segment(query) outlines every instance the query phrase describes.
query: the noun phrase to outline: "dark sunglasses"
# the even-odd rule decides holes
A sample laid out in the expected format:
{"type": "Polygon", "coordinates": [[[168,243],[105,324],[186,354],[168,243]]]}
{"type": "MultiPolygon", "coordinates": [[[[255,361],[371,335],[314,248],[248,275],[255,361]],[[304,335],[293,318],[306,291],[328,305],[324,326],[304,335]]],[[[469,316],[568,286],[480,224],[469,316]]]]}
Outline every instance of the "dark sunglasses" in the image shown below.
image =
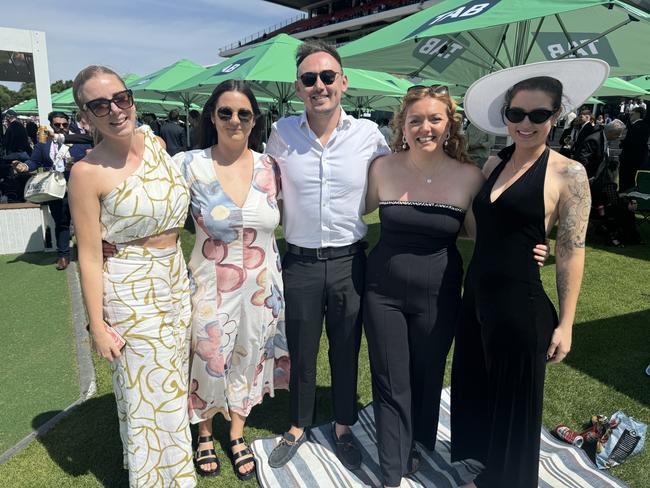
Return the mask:
{"type": "Polygon", "coordinates": [[[69,123],[65,122],[67,123],[52,123],[52,126],[56,128],[67,128],[69,127],[69,123]]]}
{"type": "Polygon", "coordinates": [[[82,107],[83,110],[88,110],[97,117],[104,117],[110,114],[112,110],[112,102],[120,109],[128,109],[134,105],[134,100],[132,91],[128,89],[114,94],[111,99],[101,98],[95,99],[85,103],[82,107]]]}
{"type": "Polygon", "coordinates": [[[430,94],[448,94],[450,89],[445,85],[434,84],[430,86],[420,85],[413,85],[407,89],[407,93],[420,90],[427,89],[430,94]]]}
{"type": "Polygon", "coordinates": [[[545,122],[556,112],[546,109],[535,109],[529,112],[526,112],[520,108],[509,107],[505,111],[505,116],[511,123],[518,123],[523,121],[527,115],[531,123],[540,124],[545,122]]]}
{"type": "MultiPolygon", "coordinates": [[[[216,113],[218,118],[223,121],[227,121],[231,120],[235,112],[229,107],[224,107],[217,108],[216,113]]],[[[254,114],[252,111],[245,109],[239,109],[237,112],[237,117],[241,123],[248,123],[254,118],[254,114]]]]}
{"type": "Polygon", "coordinates": [[[305,87],[310,87],[314,86],[318,78],[326,85],[330,85],[334,83],[337,75],[343,74],[332,70],[325,70],[318,73],[314,72],[306,72],[298,76],[305,87]]]}

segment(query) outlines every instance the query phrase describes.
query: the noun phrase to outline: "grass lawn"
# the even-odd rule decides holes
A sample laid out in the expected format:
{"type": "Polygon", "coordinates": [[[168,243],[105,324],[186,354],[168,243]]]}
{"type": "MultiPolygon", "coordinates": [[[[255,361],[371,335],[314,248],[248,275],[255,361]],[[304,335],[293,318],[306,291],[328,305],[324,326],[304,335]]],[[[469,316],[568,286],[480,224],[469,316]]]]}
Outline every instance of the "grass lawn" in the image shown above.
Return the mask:
{"type": "MultiPolygon", "coordinates": [[[[650,245],[619,249],[592,246],[588,247],[585,280],[576,318],[573,349],[565,363],[550,367],[547,376],[544,422],[549,429],[561,422],[577,428],[594,413],[610,414],[619,409],[650,424],[650,378],[644,375],[644,369],[650,361],[650,245]]],[[[0,486],[23,487],[108,487],[127,486],[126,474],[121,468],[121,449],[108,368],[105,362],[95,357],[98,383],[98,394],[73,412],[46,435],[0,468],[0,486]]],[[[246,434],[248,439],[281,433],[287,426],[288,394],[281,391],[274,399],[268,399],[253,411],[248,421],[246,434]]],[[[612,474],[619,477],[635,488],[650,486],[650,451],[647,447],[642,454],[611,470],[612,474]]],[[[226,423],[219,416],[215,421],[215,436],[223,442],[218,454],[223,464],[223,474],[216,479],[200,481],[199,486],[232,487],[255,486],[256,482],[241,483],[234,477],[224,450],[227,437],[226,423]]],[[[327,342],[323,340],[319,358],[316,420],[320,423],[330,419],[329,369],[327,362],[327,342]]],[[[372,399],[367,352],[364,341],[360,361],[358,400],[363,406],[372,399]]],[[[547,291],[556,303],[553,258],[541,272],[547,291]]],[[[372,246],[377,239],[379,232],[376,215],[369,218],[370,225],[368,238],[372,246]]],[[[184,251],[188,257],[194,235],[186,231],[183,235],[184,251]]],[[[459,243],[466,264],[471,254],[472,244],[466,241],[459,243]]],[[[646,224],[643,229],[645,243],[650,241],[650,225],[646,224]]],[[[53,309],[42,312],[50,316],[53,309]]],[[[47,323],[43,318],[39,325],[47,323]]]]}
{"type": "MultiPolygon", "coordinates": [[[[55,254],[31,253],[25,254],[0,256],[0,302],[2,311],[0,320],[2,371],[0,382],[0,451],[3,452],[79,398],[78,373],[66,274],[55,269],[54,262],[56,258],[55,254]]],[[[9,486],[1,482],[0,486],[9,486]]]]}

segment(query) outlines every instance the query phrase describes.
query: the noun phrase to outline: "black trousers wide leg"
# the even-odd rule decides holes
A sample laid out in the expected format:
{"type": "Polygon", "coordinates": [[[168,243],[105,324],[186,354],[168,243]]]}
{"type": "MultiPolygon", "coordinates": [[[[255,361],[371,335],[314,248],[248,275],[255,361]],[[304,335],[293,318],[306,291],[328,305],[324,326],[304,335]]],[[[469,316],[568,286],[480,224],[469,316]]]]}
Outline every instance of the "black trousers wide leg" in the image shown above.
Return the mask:
{"type": "Polygon", "coordinates": [[[451,345],[459,299],[459,290],[453,287],[438,293],[423,293],[418,297],[426,303],[418,303],[416,308],[427,312],[411,313],[400,300],[386,296],[380,291],[369,290],[364,299],[364,325],[368,342],[372,379],[373,399],[380,465],[385,485],[397,486],[408,471],[409,455],[415,440],[421,443],[429,450],[434,450],[438,423],[440,398],[447,356],[451,345]]]}
{"type": "Polygon", "coordinates": [[[353,255],[327,260],[321,260],[286,253],[283,264],[283,275],[286,306],[285,314],[287,341],[292,364],[290,379],[290,420],[292,425],[304,428],[313,424],[316,383],[317,359],[324,318],[329,342],[329,360],[331,372],[333,412],[335,421],[343,425],[353,425],[357,420],[357,389],[358,359],[361,336],[361,316],[360,311],[365,272],[365,253],[361,251],[353,255]]]}

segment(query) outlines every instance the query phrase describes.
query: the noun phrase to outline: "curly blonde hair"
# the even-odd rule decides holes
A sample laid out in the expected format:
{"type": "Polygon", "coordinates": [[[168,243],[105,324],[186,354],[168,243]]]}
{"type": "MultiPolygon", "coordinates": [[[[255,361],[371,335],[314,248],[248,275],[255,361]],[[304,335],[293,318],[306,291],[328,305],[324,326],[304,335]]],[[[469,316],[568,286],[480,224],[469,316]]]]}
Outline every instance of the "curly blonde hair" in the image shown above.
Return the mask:
{"type": "Polygon", "coordinates": [[[403,129],[407,111],[413,103],[428,97],[441,101],[447,106],[447,114],[450,124],[448,131],[449,137],[443,147],[444,152],[452,158],[462,163],[473,164],[472,158],[468,155],[466,142],[464,136],[459,133],[462,123],[462,115],[456,112],[457,105],[448,92],[440,93],[435,92],[433,87],[423,87],[412,87],[403,98],[401,104],[399,111],[395,113],[391,125],[393,132],[393,139],[391,145],[395,152],[407,151],[408,147],[403,149],[403,129]]]}

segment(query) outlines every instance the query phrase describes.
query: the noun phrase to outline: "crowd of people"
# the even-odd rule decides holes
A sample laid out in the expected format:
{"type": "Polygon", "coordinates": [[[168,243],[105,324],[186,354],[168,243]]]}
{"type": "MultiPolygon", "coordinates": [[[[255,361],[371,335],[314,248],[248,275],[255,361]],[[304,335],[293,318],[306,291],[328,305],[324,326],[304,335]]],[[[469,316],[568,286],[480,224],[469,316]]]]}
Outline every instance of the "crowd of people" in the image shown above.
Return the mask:
{"type": "MultiPolygon", "coordinates": [[[[455,338],[452,375],[452,460],[478,459],[484,468],[466,487],[537,487],[544,380],[547,363],[561,362],[571,350],[572,330],[583,275],[585,241],[593,199],[598,206],[611,188],[608,144],[620,137],[624,124],[619,120],[585,130],[592,122],[585,110],[562,139],[569,138],[571,154],[556,152],[547,143],[562,113],[578,107],[607,77],[607,64],[595,59],[552,61],[506,69],[479,79],[468,91],[463,106],[471,125],[466,129],[446,86],[414,86],[405,95],[389,129],[345,113],[340,103],[348,81],[336,48],[316,41],[305,42],[296,53],[296,95],[305,103],[303,113],[274,122],[265,150],[262,152],[262,132],[265,129],[256,98],[244,81],[221,82],[199,112],[193,113],[189,144],[176,112],[160,128],[153,117],[138,125],[134,97],[117,73],[103,66],[88,66],[75,77],[73,89],[83,130],[93,132],[93,147],[79,143],[70,146],[68,198],[51,207],[53,214],[70,212],[75,225],[82,288],[94,347],[111,365],[125,466],[131,486],[195,486],[197,476],[217,476],[222,468],[215,449],[213,424],[218,413],[228,425],[228,454],[235,474],[241,481],[255,477],[257,461],[243,433],[250,411],[278,389],[290,389],[288,427],[267,460],[271,468],[283,469],[309,437],[314,422],[318,354],[323,322],[329,342],[333,420],[330,429],[337,457],[348,470],[359,469],[363,456],[351,428],[357,421],[358,360],[362,333],[367,335],[380,466],[383,486],[398,487],[404,478],[418,471],[423,449],[435,450],[440,398],[447,355],[455,338]],[[557,224],[555,255],[559,311],[546,296],[538,270],[549,254],[547,237],[557,224]],[[379,208],[381,237],[367,257],[363,215],[379,208]],[[179,244],[180,229],[190,213],[197,235],[187,267],[179,244]],[[475,250],[463,284],[463,263],[455,243],[460,236],[475,240],[475,250]],[[509,136],[513,144],[490,156],[495,135],[509,136]],[[274,236],[281,221],[288,250],[282,258],[274,236]],[[192,442],[190,424],[198,424],[198,437],[192,442]],[[566,83],[575,78],[589,79],[584,84],[566,83]]],[[[38,143],[29,158],[12,163],[18,173],[53,164],[67,137],[69,117],[51,113],[52,135],[47,143],[38,143]]],[[[641,107],[632,109],[620,164],[640,129],[641,107]]],[[[60,219],[61,240],[69,233],[70,215],[60,219]]],[[[69,262],[69,250],[62,247],[59,258],[69,262]]]]}

